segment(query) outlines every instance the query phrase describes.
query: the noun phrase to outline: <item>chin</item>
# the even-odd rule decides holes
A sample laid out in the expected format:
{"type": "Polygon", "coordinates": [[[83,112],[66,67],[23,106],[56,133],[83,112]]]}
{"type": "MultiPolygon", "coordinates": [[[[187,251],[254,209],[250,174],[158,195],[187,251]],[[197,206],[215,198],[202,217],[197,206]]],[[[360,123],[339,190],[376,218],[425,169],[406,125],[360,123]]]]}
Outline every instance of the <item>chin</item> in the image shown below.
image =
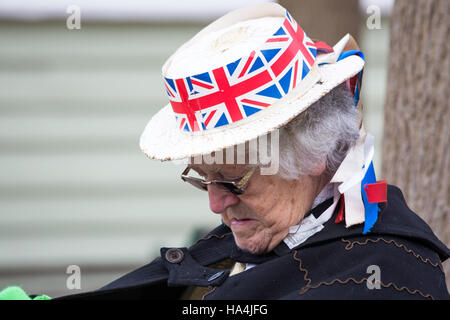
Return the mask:
{"type": "Polygon", "coordinates": [[[260,241],[257,240],[243,239],[240,238],[235,235],[234,236],[236,244],[241,250],[252,253],[253,254],[261,254],[265,252],[266,250],[266,245],[260,241]]]}

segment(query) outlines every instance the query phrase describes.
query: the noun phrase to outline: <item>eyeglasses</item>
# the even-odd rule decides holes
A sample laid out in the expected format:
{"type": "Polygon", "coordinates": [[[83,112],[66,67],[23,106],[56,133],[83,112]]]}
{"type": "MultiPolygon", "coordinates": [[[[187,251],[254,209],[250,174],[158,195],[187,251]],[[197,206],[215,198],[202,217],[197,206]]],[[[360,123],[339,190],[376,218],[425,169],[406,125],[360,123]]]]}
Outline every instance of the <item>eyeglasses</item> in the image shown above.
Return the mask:
{"type": "Polygon", "coordinates": [[[233,181],[229,181],[213,180],[207,181],[201,178],[193,177],[187,175],[192,168],[188,166],[181,175],[182,180],[189,183],[197,188],[207,192],[207,186],[211,184],[215,184],[223,187],[227,189],[234,194],[238,195],[242,195],[244,192],[249,180],[256,170],[258,168],[256,167],[253,168],[244,175],[244,177],[237,182],[233,181]]]}

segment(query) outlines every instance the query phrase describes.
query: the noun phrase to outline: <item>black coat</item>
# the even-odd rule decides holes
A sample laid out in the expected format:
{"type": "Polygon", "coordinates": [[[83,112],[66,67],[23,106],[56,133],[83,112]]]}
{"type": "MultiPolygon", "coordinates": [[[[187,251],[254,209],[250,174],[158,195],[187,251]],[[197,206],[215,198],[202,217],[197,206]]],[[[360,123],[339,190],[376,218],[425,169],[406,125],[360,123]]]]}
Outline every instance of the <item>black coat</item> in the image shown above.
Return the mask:
{"type": "MultiPolygon", "coordinates": [[[[369,234],[362,235],[362,225],[345,228],[344,223],[336,224],[334,220],[337,213],[325,224],[325,228],[291,250],[282,242],[272,252],[262,255],[255,255],[244,252],[237,247],[230,229],[224,225],[219,226],[189,248],[174,249],[167,253],[169,248],[162,248],[160,257],[148,264],[124,276],[96,291],[61,297],[60,299],[179,299],[188,287],[197,286],[204,287],[203,299],[412,299],[449,299],[442,264],[449,256],[450,251],[433,233],[427,224],[407,207],[403,195],[397,187],[388,186],[388,204],[369,234]],[[228,269],[213,267],[217,262],[230,260],[239,262],[258,263],[256,267],[230,277],[228,269]],[[380,272],[378,281],[373,282],[377,268],[380,272]]],[[[332,203],[331,198],[309,212],[317,217],[332,203]]]]}

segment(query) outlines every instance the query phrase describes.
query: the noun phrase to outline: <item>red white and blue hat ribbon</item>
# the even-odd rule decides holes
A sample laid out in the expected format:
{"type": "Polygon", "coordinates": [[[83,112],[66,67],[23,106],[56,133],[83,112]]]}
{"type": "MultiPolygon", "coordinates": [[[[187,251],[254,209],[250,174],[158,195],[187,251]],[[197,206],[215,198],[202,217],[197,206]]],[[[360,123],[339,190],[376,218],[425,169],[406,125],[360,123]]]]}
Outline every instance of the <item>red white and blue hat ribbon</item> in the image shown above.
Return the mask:
{"type": "MultiPolygon", "coordinates": [[[[382,181],[377,182],[373,163],[374,147],[373,136],[366,133],[362,126],[360,133],[360,138],[356,147],[352,148],[335,175],[332,179],[333,182],[341,182],[338,189],[341,195],[340,205],[335,222],[338,223],[345,219],[347,227],[364,222],[363,234],[368,233],[377,221],[380,210],[379,204],[387,201],[387,183],[382,181]]],[[[347,35],[331,50],[324,48],[323,55],[318,58],[319,65],[337,62],[352,55],[357,55],[364,60],[364,54],[358,50],[343,50],[349,40],[349,35],[347,35]]],[[[363,70],[346,81],[346,85],[352,93],[354,98],[354,106],[357,107],[359,101],[363,70]]]]}
{"type": "MultiPolygon", "coordinates": [[[[346,85],[347,83],[347,86],[353,94],[354,98],[354,105],[357,106],[359,101],[362,78],[364,69],[362,69],[358,74],[351,78],[347,80],[346,85]]],[[[343,52],[342,52],[337,60],[338,61],[339,61],[346,58],[347,57],[352,55],[356,55],[360,56],[364,61],[365,59],[364,55],[361,51],[357,50],[348,50],[343,52]]]]}
{"type": "Polygon", "coordinates": [[[374,145],[374,137],[368,133],[361,127],[359,139],[356,146],[351,149],[331,180],[334,183],[339,183],[337,190],[341,196],[340,201],[340,207],[335,222],[339,223],[344,220],[347,227],[358,224],[364,223],[363,234],[369,233],[377,220],[380,209],[380,204],[387,202],[387,186],[386,182],[382,181],[377,182],[373,165],[374,145]]]}

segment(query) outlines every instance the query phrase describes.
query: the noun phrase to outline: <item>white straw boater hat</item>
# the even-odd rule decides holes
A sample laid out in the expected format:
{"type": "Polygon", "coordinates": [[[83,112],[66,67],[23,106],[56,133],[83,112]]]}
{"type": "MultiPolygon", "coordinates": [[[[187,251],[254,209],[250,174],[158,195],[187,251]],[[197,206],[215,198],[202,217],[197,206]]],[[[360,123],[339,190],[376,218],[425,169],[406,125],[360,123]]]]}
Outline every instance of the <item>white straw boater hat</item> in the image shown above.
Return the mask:
{"type": "Polygon", "coordinates": [[[354,87],[359,85],[360,77],[365,61],[358,51],[343,55],[344,49],[352,39],[348,34],[332,48],[321,42],[311,40],[288,12],[278,4],[267,3],[236,10],[211,23],[181,47],[167,60],[162,69],[164,83],[170,102],[151,118],[140,138],[140,148],[150,158],[160,160],[174,160],[206,154],[249,141],[283,126],[338,85],[348,80],[352,82],[354,94],[358,95],[359,90],[354,87]]]}

